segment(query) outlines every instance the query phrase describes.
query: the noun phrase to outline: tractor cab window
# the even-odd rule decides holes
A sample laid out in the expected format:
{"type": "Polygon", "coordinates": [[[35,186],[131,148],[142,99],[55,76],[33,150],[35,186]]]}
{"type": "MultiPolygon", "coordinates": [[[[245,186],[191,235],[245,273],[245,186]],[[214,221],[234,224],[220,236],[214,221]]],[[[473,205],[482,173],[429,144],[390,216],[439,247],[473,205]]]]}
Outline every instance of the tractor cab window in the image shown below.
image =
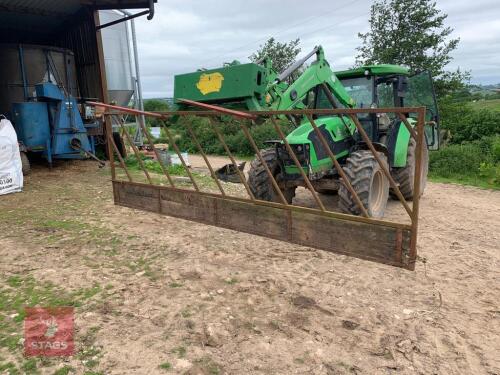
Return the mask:
{"type": "Polygon", "coordinates": [[[373,100],[373,88],[372,77],[362,77],[358,78],[343,79],[342,83],[344,87],[350,96],[355,100],[357,108],[370,108],[372,104],[373,100]]]}
{"type": "MultiPolygon", "coordinates": [[[[373,103],[373,78],[370,76],[366,77],[362,77],[343,79],[341,81],[348,94],[354,99],[356,108],[371,108],[373,103]]],[[[369,117],[369,114],[357,114],[360,119],[364,117],[369,117]]]]}
{"type": "Polygon", "coordinates": [[[426,120],[429,121],[434,120],[438,113],[435,97],[432,79],[429,72],[425,71],[409,77],[408,84],[408,90],[404,101],[405,107],[418,107],[425,106],[427,110],[426,113],[426,120]]]}
{"type": "MultiPolygon", "coordinates": [[[[398,80],[397,77],[391,76],[387,77],[380,77],[376,78],[376,100],[378,108],[385,108],[398,107],[400,102],[398,104],[398,98],[395,97],[395,86],[398,80]]],[[[381,113],[376,115],[379,119],[379,123],[381,122],[387,127],[390,122],[395,119],[396,115],[393,113],[381,113]]]]}
{"type": "Polygon", "coordinates": [[[377,104],[379,108],[388,108],[397,106],[397,100],[395,100],[395,91],[394,86],[397,82],[397,78],[391,77],[393,78],[378,78],[376,82],[377,82],[376,88],[377,98],[378,103],[377,104]]]}
{"type": "Polygon", "coordinates": [[[409,107],[426,107],[426,118],[427,126],[425,127],[427,142],[429,146],[429,149],[438,149],[439,145],[439,117],[432,78],[428,71],[424,71],[410,77],[408,81],[408,89],[404,101],[404,106],[409,107]]]}
{"type": "MultiPolygon", "coordinates": [[[[316,91],[317,93],[317,97],[316,108],[319,109],[332,109],[333,107],[329,99],[324,90],[321,86],[318,86],[316,91]]],[[[344,108],[345,106],[339,102],[335,95],[332,93],[331,97],[333,98],[335,108],[344,108]]]]}

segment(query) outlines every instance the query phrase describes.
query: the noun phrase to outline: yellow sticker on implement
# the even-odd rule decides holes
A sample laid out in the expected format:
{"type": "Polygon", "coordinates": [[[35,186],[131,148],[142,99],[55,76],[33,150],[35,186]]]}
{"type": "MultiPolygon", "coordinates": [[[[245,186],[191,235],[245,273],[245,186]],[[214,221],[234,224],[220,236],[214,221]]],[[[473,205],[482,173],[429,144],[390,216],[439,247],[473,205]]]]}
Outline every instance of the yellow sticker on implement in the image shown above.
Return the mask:
{"type": "Polygon", "coordinates": [[[222,86],[224,78],[222,74],[218,72],[214,73],[206,74],[201,74],[199,81],[196,86],[200,91],[204,95],[214,92],[219,92],[222,86]]]}

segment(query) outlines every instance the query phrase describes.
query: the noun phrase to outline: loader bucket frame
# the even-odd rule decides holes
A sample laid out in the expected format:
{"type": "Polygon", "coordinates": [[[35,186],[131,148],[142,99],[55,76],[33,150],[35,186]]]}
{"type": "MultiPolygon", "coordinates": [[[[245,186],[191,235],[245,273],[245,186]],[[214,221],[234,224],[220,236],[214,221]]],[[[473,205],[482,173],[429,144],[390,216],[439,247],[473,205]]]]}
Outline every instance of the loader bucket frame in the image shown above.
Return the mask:
{"type": "MultiPolygon", "coordinates": [[[[159,119],[169,140],[169,146],[178,155],[186,174],[180,183],[178,177],[172,175],[160,156],[142,122],[138,121],[155,156],[161,167],[162,175],[154,176],[142,160],[140,152],[121,122],[124,137],[136,156],[143,175],[140,179],[129,170],[113,139],[111,131],[107,132],[107,144],[110,161],[114,200],[116,205],[137,209],[239,231],[407,269],[414,270],[417,257],[417,238],[419,211],[422,161],[424,142],[425,107],[405,108],[302,110],[251,112],[235,111],[213,106],[204,105],[205,111],[147,112],[90,101],[90,105],[106,108],[105,117],[127,114],[138,116],[142,115],[159,119]],[[391,221],[370,218],[360,199],[347,179],[334,154],[329,147],[325,149],[359,207],[362,215],[354,216],[329,210],[300,166],[298,158],[288,143],[278,121],[278,116],[307,116],[324,147],[329,145],[318,127],[316,116],[329,115],[346,115],[353,120],[363,140],[376,159],[408,217],[410,223],[403,223],[400,219],[391,221]],[[208,124],[220,142],[232,164],[237,167],[236,159],[230,150],[218,125],[221,113],[235,118],[259,159],[263,158],[247,126],[256,126],[255,119],[264,117],[272,124],[301,173],[305,186],[313,196],[316,207],[304,207],[288,203],[278,188],[281,203],[258,200],[253,195],[243,172],[236,168],[245,196],[232,194],[217,176],[208,156],[199,141],[191,125],[187,122],[187,130],[204,161],[213,180],[213,187],[207,191],[187,165],[167,122],[174,116],[199,116],[208,118],[208,124]],[[407,202],[403,197],[389,170],[376,151],[376,147],[371,141],[357,118],[358,113],[393,113],[405,125],[416,142],[416,157],[413,202],[407,202]],[[417,123],[413,128],[407,120],[410,114],[416,115],[417,123]]],[[[268,175],[275,188],[279,185],[265,163],[268,175]]],[[[109,131],[110,121],[105,121],[109,131]]]]}

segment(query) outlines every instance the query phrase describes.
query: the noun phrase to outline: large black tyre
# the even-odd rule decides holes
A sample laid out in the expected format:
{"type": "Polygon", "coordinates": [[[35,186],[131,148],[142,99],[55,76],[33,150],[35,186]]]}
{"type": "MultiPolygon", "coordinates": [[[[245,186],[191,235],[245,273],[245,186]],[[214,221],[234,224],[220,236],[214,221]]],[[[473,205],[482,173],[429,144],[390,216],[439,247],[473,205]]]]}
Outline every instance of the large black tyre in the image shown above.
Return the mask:
{"type": "MultiPolygon", "coordinates": [[[[389,194],[389,182],[377,161],[371,152],[366,150],[354,151],[347,160],[345,167],[343,169],[354,190],[358,196],[371,217],[380,218],[384,216],[389,194]]],[[[345,181],[341,180],[339,191],[339,207],[342,212],[355,215],[361,215],[361,210],[347,187],[345,181]]],[[[382,152],[378,154],[387,166],[387,158],[382,152]]]]}
{"type": "MultiPolygon", "coordinates": [[[[414,196],[414,180],[415,174],[416,152],[416,141],[412,138],[410,138],[407,154],[407,163],[405,167],[392,169],[392,175],[395,181],[399,184],[399,188],[403,196],[407,200],[412,200],[414,196]]],[[[421,182],[420,195],[421,197],[426,187],[429,161],[429,155],[426,141],[424,137],[424,144],[422,162],[423,160],[421,171],[421,182]]],[[[391,191],[391,195],[395,198],[395,193],[391,191]]]]}
{"type": "MultiPolygon", "coordinates": [[[[265,168],[257,156],[251,163],[248,179],[248,184],[252,193],[256,199],[274,202],[282,203],[280,197],[274,188],[273,185],[265,168]]],[[[277,157],[276,150],[274,149],[269,149],[261,150],[262,157],[278,183],[281,170],[277,157]]],[[[288,187],[280,190],[288,203],[292,203],[292,200],[295,195],[296,187],[288,187]]]]}
{"type": "Polygon", "coordinates": [[[23,175],[29,175],[31,171],[31,169],[30,162],[26,153],[24,152],[20,152],[20,156],[22,165],[22,171],[23,175]]]}

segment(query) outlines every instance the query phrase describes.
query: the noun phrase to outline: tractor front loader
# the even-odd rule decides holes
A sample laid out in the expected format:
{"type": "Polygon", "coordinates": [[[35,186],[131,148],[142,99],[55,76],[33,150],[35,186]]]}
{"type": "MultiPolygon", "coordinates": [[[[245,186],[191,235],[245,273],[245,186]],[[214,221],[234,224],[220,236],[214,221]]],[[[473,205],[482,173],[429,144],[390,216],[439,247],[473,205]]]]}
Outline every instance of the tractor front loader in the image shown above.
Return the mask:
{"type": "MultiPolygon", "coordinates": [[[[254,196],[261,200],[279,202],[282,195],[291,204],[297,186],[305,186],[304,176],[290,155],[288,147],[292,148],[315,190],[320,193],[338,193],[340,211],[358,216],[363,212],[352,191],[346,183],[348,179],[370,217],[383,218],[390,192],[395,193],[377,158],[382,160],[405,199],[413,199],[416,141],[410,135],[416,120],[409,118],[406,124],[396,115],[365,113],[356,117],[365,132],[361,131],[352,117],[344,114],[319,116],[315,115],[287,116],[297,127],[285,137],[289,146],[280,140],[269,140],[270,148],[262,151],[262,158],[256,158],[251,164],[248,179],[248,183],[254,196]],[[269,178],[267,168],[271,171],[281,190],[281,195],[269,178]],[[368,136],[376,149],[377,156],[369,149],[364,135],[368,136]],[[317,135],[320,131],[327,143],[317,135]],[[336,163],[331,157],[331,153],[335,155],[336,163]]],[[[188,99],[204,103],[211,103],[230,108],[241,108],[256,111],[281,110],[370,108],[416,106],[426,106],[437,124],[437,111],[431,78],[427,72],[410,78],[408,69],[394,65],[374,65],[335,73],[325,58],[323,48],[319,46],[280,74],[273,71],[271,61],[265,59],[258,64],[229,64],[220,69],[178,75],[175,79],[175,99],[182,105],[181,99],[188,99]],[[316,60],[304,69],[304,64],[314,55],[316,60]]],[[[427,175],[428,155],[426,146],[424,153],[424,161],[421,178],[423,192],[427,175]]],[[[437,146],[437,126],[429,132],[432,139],[431,146],[437,146]]]]}

